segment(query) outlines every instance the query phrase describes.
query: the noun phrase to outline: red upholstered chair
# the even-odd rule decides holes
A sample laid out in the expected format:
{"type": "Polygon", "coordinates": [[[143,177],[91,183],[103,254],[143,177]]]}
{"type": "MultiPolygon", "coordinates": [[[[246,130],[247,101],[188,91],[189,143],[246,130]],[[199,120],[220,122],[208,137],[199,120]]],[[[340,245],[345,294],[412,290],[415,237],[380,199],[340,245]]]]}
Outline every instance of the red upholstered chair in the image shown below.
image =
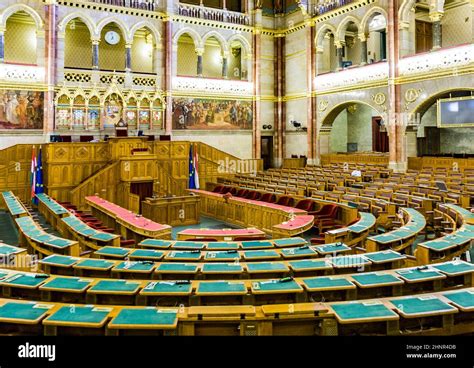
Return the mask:
{"type": "Polygon", "coordinates": [[[225,194],[230,192],[232,188],[230,187],[224,186],[220,192],[218,193],[223,194],[225,194]]]}
{"type": "Polygon", "coordinates": [[[228,193],[232,193],[230,194],[235,195],[237,193],[237,189],[233,187],[232,186],[228,192],[228,193]]]}
{"type": "Polygon", "coordinates": [[[258,192],[253,191],[249,191],[249,192],[245,198],[247,199],[254,200],[258,200],[261,196],[262,195],[258,192]]]}
{"type": "Polygon", "coordinates": [[[264,193],[260,199],[260,201],[266,202],[269,203],[275,203],[276,199],[276,196],[274,194],[270,193],[264,193]]]}
{"type": "Polygon", "coordinates": [[[215,187],[212,191],[212,192],[217,193],[221,193],[224,187],[221,185],[219,185],[215,187]]]}
{"type": "Polygon", "coordinates": [[[309,212],[307,213],[311,213],[313,210],[315,205],[314,201],[313,201],[309,199],[305,199],[300,201],[296,204],[295,208],[303,210],[309,212]]]}
{"type": "Polygon", "coordinates": [[[249,191],[246,189],[239,189],[236,194],[235,196],[245,198],[249,191]]]}
{"type": "Polygon", "coordinates": [[[131,239],[127,240],[120,240],[120,246],[122,247],[126,247],[130,246],[134,247],[136,243],[135,240],[131,239]]]}
{"type": "Polygon", "coordinates": [[[335,204],[328,204],[323,206],[321,209],[311,214],[315,216],[315,220],[328,219],[333,219],[335,218],[337,214],[338,206],[335,204]]]}
{"type": "Polygon", "coordinates": [[[317,237],[311,238],[310,240],[311,244],[316,244],[318,245],[325,244],[325,237],[321,235],[320,235],[317,237]]]}
{"type": "Polygon", "coordinates": [[[293,206],[294,202],[293,198],[286,196],[281,196],[276,203],[277,205],[288,206],[293,206]]]}

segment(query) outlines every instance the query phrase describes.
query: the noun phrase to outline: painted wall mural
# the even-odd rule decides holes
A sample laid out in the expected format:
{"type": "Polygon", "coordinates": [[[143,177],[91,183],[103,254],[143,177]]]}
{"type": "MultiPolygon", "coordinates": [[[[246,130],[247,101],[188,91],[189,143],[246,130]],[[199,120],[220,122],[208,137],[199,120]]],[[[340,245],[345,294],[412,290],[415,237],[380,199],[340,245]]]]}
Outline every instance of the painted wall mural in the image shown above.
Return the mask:
{"type": "Polygon", "coordinates": [[[175,98],[173,101],[173,129],[208,130],[239,130],[252,129],[253,116],[252,101],[200,99],[198,98],[175,98]]]}
{"type": "Polygon", "coordinates": [[[0,90],[0,129],[43,129],[43,119],[44,93],[35,91],[7,90],[0,90]]]}

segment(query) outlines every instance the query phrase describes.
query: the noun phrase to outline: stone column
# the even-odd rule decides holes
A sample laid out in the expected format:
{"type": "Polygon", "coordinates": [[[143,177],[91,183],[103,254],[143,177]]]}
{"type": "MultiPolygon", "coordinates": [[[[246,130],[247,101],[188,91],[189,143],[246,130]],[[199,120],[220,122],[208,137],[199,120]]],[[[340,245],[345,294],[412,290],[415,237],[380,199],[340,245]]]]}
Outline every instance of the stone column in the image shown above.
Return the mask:
{"type": "Polygon", "coordinates": [[[91,39],[92,47],[92,69],[95,70],[99,70],[99,44],[100,40],[98,39],[91,39]]]}
{"type": "MultiPolygon", "coordinates": [[[[164,35],[163,39],[164,47],[164,70],[165,68],[164,88],[166,95],[166,102],[165,119],[164,124],[165,134],[170,135],[172,134],[172,76],[177,74],[172,74],[174,67],[175,69],[177,63],[173,64],[173,57],[172,57],[174,50],[172,36],[172,29],[171,18],[169,18],[164,21],[164,35]]],[[[177,52],[177,45],[176,47],[176,54],[177,52]]]]}
{"type": "Polygon", "coordinates": [[[316,56],[314,40],[315,36],[315,23],[307,19],[306,24],[306,38],[305,42],[306,46],[306,70],[307,112],[307,161],[309,164],[313,164],[315,155],[315,142],[314,137],[315,127],[314,115],[313,86],[315,75],[315,56],[316,56]]]}
{"type": "Polygon", "coordinates": [[[202,48],[196,48],[195,51],[197,55],[197,75],[198,77],[202,77],[203,71],[203,57],[204,49],[202,48]]]}
{"type": "Polygon", "coordinates": [[[436,50],[442,47],[442,39],[441,24],[441,20],[443,16],[443,13],[438,12],[430,14],[430,19],[432,22],[432,50],[436,50]]]}
{"type": "Polygon", "coordinates": [[[131,52],[132,44],[128,43],[125,46],[125,72],[131,72],[132,68],[132,57],[131,52]]]}
{"type": "Polygon", "coordinates": [[[358,37],[359,38],[361,47],[360,48],[361,55],[360,56],[360,65],[366,65],[368,56],[367,53],[368,53],[367,46],[367,38],[365,34],[359,34],[358,37]]]}
{"type": "Polygon", "coordinates": [[[344,46],[342,42],[340,41],[335,41],[336,50],[337,64],[337,69],[338,71],[342,70],[343,62],[343,48],[344,46]]]}
{"type": "Polygon", "coordinates": [[[324,48],[319,46],[315,48],[315,54],[316,52],[315,59],[315,75],[319,75],[323,69],[324,65],[324,48]]]}
{"type": "Polygon", "coordinates": [[[36,64],[39,66],[43,66],[43,67],[47,66],[46,59],[47,53],[46,36],[46,32],[42,30],[43,31],[36,31],[36,37],[37,41],[36,48],[36,64]]]}
{"type": "Polygon", "coordinates": [[[222,55],[222,72],[222,76],[224,79],[228,79],[228,52],[223,52],[222,55]]]}
{"type": "Polygon", "coordinates": [[[3,63],[4,61],[4,30],[2,27],[0,30],[0,63],[3,63]]]}
{"type": "Polygon", "coordinates": [[[260,84],[261,70],[261,42],[262,20],[262,9],[255,9],[255,32],[253,36],[254,40],[253,45],[254,45],[253,64],[253,71],[254,93],[255,98],[253,105],[253,158],[257,159],[261,158],[261,98],[261,88],[260,84]]]}

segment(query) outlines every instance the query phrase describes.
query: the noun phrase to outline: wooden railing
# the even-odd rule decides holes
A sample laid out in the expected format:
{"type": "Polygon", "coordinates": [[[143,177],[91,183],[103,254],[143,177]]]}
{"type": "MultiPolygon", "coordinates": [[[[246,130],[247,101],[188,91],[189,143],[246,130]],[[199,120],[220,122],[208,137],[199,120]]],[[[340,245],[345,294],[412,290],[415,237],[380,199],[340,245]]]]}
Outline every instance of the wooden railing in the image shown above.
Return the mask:
{"type": "Polygon", "coordinates": [[[76,205],[78,209],[82,209],[86,207],[85,197],[97,194],[101,197],[117,204],[117,192],[116,188],[120,181],[120,161],[116,161],[108,165],[80,184],[70,192],[71,202],[76,205]]]}
{"type": "Polygon", "coordinates": [[[177,179],[173,178],[170,174],[171,170],[170,163],[165,161],[161,161],[163,162],[158,162],[158,180],[157,188],[160,195],[166,196],[173,195],[180,196],[186,194],[186,190],[188,183],[186,179],[177,179]]]}
{"type": "Polygon", "coordinates": [[[186,16],[190,17],[203,19],[236,24],[245,25],[250,25],[250,20],[249,16],[243,13],[230,11],[225,9],[218,9],[195,5],[180,3],[178,9],[178,14],[182,16],[186,16]]]}

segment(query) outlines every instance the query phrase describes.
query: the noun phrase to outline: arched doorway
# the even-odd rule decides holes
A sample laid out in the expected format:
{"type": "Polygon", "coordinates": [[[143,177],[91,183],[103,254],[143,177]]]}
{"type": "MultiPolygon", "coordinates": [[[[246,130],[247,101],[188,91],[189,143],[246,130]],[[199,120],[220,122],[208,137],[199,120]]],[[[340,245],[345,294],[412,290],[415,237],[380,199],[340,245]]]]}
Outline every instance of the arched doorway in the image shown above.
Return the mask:
{"type": "Polygon", "coordinates": [[[379,112],[367,104],[354,101],[356,102],[345,102],[335,107],[325,118],[320,129],[320,154],[356,152],[388,152],[388,133],[379,112]]]}

